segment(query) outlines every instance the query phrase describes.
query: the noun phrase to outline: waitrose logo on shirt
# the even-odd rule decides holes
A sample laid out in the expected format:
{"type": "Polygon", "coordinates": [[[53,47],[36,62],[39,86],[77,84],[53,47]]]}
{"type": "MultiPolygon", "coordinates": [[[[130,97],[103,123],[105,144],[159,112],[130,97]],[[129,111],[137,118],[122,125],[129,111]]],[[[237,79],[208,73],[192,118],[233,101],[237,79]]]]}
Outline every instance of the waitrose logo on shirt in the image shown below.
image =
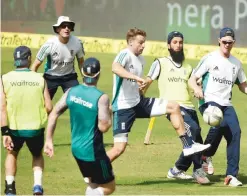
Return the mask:
{"type": "Polygon", "coordinates": [[[37,82],[23,80],[21,81],[10,82],[11,86],[39,86],[39,83],[37,82]]]}

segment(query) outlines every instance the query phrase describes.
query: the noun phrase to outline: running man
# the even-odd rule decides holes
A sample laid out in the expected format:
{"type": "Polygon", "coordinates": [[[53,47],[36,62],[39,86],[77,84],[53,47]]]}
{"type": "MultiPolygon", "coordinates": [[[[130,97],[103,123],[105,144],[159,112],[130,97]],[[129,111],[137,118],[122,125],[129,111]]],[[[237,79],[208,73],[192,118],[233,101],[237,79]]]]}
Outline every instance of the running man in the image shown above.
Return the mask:
{"type": "Polygon", "coordinates": [[[176,102],[158,98],[146,98],[141,95],[140,92],[147,85],[145,81],[142,77],[143,74],[144,60],[141,55],[145,47],[146,36],[146,32],[138,28],[134,28],[128,30],[126,37],[128,47],[120,52],[116,57],[113,63],[112,68],[114,75],[113,98],[112,104],[113,114],[113,126],[114,144],[113,148],[106,153],[112,162],[124,152],[128,141],[128,134],[131,130],[131,128],[136,118],[149,118],[153,116],[158,116],[168,114],[170,115],[171,123],[181,139],[183,146],[183,152],[185,156],[188,156],[206,149],[210,147],[210,145],[204,145],[193,142],[191,135],[188,135],[185,131],[184,123],[179,106],[176,102]]]}
{"type": "MultiPolygon", "coordinates": [[[[222,29],[218,40],[219,44],[219,49],[204,56],[193,73],[189,81],[189,86],[193,89],[195,97],[199,98],[199,109],[202,114],[209,105],[217,106],[223,111],[223,121],[219,127],[211,127],[204,143],[213,145],[209,150],[204,152],[203,155],[207,157],[212,157],[215,153],[223,136],[227,142],[227,165],[226,176],[224,184],[231,186],[242,186],[242,183],[237,178],[239,170],[240,150],[240,143],[241,131],[237,115],[231,102],[233,85],[237,84],[241,92],[247,94],[247,88],[246,77],[241,62],[235,57],[231,55],[231,51],[235,42],[235,32],[230,28],[227,27],[222,29]],[[202,76],[202,87],[197,85],[196,81],[201,78],[202,76]]],[[[212,163],[210,158],[210,168],[212,171],[212,163]]]]}
{"type": "MultiPolygon", "coordinates": [[[[156,59],[153,63],[148,74],[146,81],[148,83],[147,87],[152,84],[153,80],[158,80],[159,93],[161,98],[168,100],[175,101],[179,103],[181,112],[185,123],[186,133],[191,134],[194,141],[202,144],[203,140],[201,134],[201,129],[199,123],[198,117],[194,106],[192,102],[189,90],[188,81],[193,69],[191,65],[184,63],[185,58],[183,48],[184,37],[183,34],[177,31],[173,31],[168,34],[167,43],[168,49],[171,56],[156,59]]],[[[193,176],[196,181],[200,184],[206,184],[210,182],[202,168],[201,153],[189,157],[185,157],[182,152],[174,167],[169,170],[167,176],[168,178],[183,179],[192,179],[192,176],[188,175],[185,173],[189,168],[193,161],[194,166],[193,171],[193,176]]],[[[170,116],[168,113],[167,118],[171,121],[170,116]]]]}
{"type": "Polygon", "coordinates": [[[96,87],[100,76],[100,62],[94,58],[87,58],[84,63],[81,71],[84,77],[83,80],[84,83],[71,88],[64,94],[50,114],[47,127],[46,143],[44,149],[45,153],[50,157],[52,157],[54,153],[53,141],[53,137],[58,117],[69,108],[70,112],[72,142],[71,143],[72,153],[87,184],[86,195],[108,195],[114,192],[115,188],[115,182],[111,163],[108,157],[107,157],[103,142],[103,133],[107,132],[112,123],[111,118],[111,112],[110,108],[109,97],[96,87]]]}
{"type": "Polygon", "coordinates": [[[15,70],[3,75],[1,81],[1,112],[2,116],[1,121],[1,127],[3,142],[3,146],[7,149],[7,154],[5,162],[5,171],[6,175],[5,188],[5,195],[16,195],[15,179],[17,168],[17,160],[18,154],[24,143],[26,143],[32,155],[32,166],[34,174],[34,178],[33,195],[43,195],[42,180],[42,175],[44,167],[44,161],[42,153],[44,142],[44,131],[47,120],[47,115],[52,109],[52,105],[47,86],[45,81],[41,74],[33,72],[29,68],[31,64],[31,50],[25,46],[18,46],[14,52],[14,59],[16,68],[15,70]]]}
{"type": "Polygon", "coordinates": [[[57,23],[53,25],[53,30],[57,35],[47,40],[41,47],[31,68],[33,71],[37,71],[40,66],[45,59],[47,59],[45,66],[45,70],[44,77],[46,79],[51,99],[53,98],[59,86],[63,87],[62,88],[63,92],[65,92],[71,87],[78,85],[77,74],[75,71],[74,64],[75,57],[77,58],[78,64],[80,69],[84,61],[84,56],[85,54],[83,45],[81,41],[76,36],[71,35],[71,31],[74,31],[75,23],[68,18],[70,17],[64,16],[59,16],[57,23]]]}

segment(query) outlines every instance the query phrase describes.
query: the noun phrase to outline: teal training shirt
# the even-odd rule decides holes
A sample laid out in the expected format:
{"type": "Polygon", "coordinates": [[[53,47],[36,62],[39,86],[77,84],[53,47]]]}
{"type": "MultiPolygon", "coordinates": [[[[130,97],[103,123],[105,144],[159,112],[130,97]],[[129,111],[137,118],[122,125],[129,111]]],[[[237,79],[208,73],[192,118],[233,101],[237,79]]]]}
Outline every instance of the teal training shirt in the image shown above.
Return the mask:
{"type": "Polygon", "coordinates": [[[98,90],[96,87],[83,85],[79,85],[70,89],[66,101],[68,107],[70,111],[71,135],[72,141],[71,146],[73,155],[77,158],[86,161],[96,161],[94,160],[107,156],[104,148],[103,139],[103,134],[99,131],[98,126],[98,100],[104,93],[98,90]]]}

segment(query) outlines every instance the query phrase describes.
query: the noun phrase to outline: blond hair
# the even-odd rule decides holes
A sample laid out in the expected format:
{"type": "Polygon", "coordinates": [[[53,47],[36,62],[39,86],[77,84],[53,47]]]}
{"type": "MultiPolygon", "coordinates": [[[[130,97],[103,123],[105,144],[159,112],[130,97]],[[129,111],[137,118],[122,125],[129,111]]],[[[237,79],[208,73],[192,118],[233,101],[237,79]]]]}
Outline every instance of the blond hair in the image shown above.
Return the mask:
{"type": "Polygon", "coordinates": [[[135,27],[136,28],[129,29],[127,33],[126,38],[127,43],[129,43],[129,40],[132,39],[138,35],[142,35],[140,36],[146,37],[146,32],[143,30],[139,29],[135,27]]]}

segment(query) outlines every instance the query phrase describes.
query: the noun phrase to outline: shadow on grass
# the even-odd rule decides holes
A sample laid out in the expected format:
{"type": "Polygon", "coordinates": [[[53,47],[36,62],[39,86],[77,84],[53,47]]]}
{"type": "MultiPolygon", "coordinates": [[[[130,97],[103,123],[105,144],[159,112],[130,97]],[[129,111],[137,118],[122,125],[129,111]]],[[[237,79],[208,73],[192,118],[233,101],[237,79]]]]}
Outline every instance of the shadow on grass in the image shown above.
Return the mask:
{"type": "MultiPolygon", "coordinates": [[[[145,180],[142,182],[133,183],[129,184],[127,183],[117,183],[117,186],[124,186],[126,185],[131,186],[142,185],[146,185],[163,184],[167,184],[165,183],[172,184],[189,185],[193,184],[197,184],[197,182],[193,180],[184,180],[168,179],[164,180],[164,178],[163,178],[159,180],[145,180]]],[[[211,183],[207,184],[202,186],[209,186],[214,184],[215,183],[211,183]]]]}
{"type": "MultiPolygon", "coordinates": [[[[54,146],[61,147],[65,146],[69,146],[72,144],[70,143],[63,143],[59,144],[54,144],[54,146]]],[[[105,143],[104,146],[107,147],[113,147],[113,143],[105,143]]]]}

